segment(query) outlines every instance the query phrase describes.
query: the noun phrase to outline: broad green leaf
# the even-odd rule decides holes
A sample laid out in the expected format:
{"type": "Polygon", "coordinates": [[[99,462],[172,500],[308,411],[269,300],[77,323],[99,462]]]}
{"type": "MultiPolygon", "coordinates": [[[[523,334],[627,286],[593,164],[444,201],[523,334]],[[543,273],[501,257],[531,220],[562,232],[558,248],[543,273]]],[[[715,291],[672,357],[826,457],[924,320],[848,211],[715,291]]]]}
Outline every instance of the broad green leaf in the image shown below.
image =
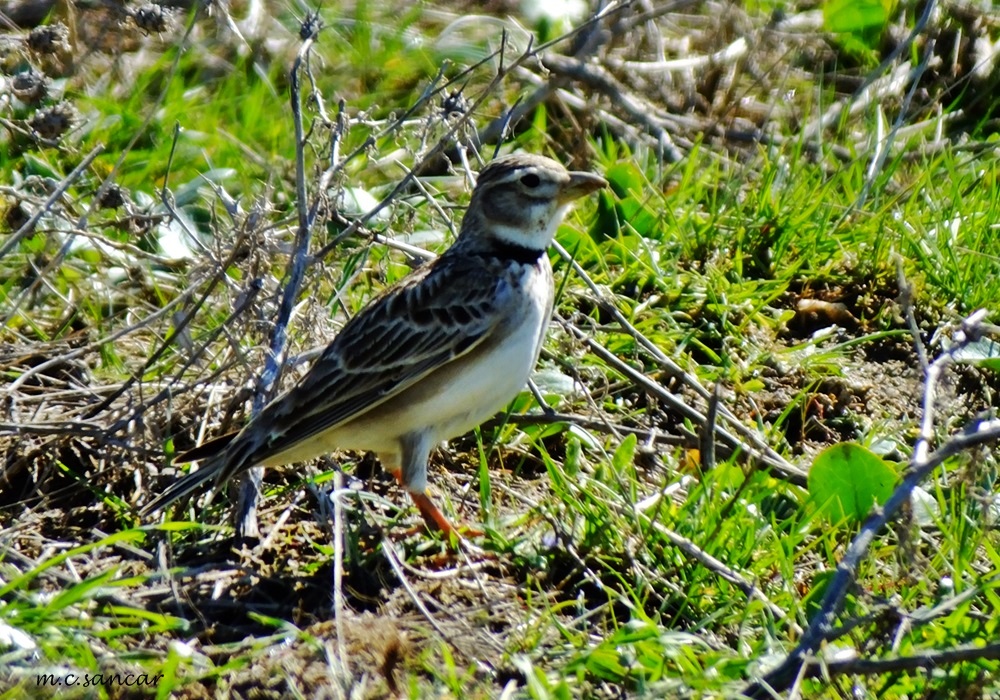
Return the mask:
{"type": "Polygon", "coordinates": [[[26,153],[22,156],[25,165],[24,172],[28,175],[36,175],[42,177],[52,178],[58,180],[62,180],[63,176],[58,169],[42,158],[30,153],[26,153]]]}
{"type": "Polygon", "coordinates": [[[881,29],[887,23],[889,16],[890,3],[879,0],[831,0],[823,5],[825,27],[829,32],[857,34],[874,29],[881,29]]]}
{"type": "Polygon", "coordinates": [[[605,176],[611,188],[619,199],[624,199],[634,196],[641,196],[645,189],[645,179],[640,171],[633,163],[621,162],[606,169],[605,176]]]}
{"type": "Polygon", "coordinates": [[[846,518],[858,523],[864,519],[875,503],[882,504],[890,497],[897,478],[895,472],[886,462],[862,446],[851,443],[842,443],[829,447],[817,456],[808,475],[808,490],[824,516],[832,523],[840,523],[846,518]]]}

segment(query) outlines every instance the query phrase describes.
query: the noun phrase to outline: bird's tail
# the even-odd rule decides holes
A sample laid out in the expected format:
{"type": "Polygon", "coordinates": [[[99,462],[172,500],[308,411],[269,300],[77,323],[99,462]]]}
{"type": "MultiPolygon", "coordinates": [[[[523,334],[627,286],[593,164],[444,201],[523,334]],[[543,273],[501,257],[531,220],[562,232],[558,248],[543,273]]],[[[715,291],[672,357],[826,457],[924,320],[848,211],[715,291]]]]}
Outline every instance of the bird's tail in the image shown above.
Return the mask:
{"type": "Polygon", "coordinates": [[[232,443],[239,433],[235,431],[211,439],[175,457],[174,463],[185,463],[199,461],[219,455],[232,443]]]}
{"type": "Polygon", "coordinates": [[[219,476],[224,470],[225,464],[224,455],[218,455],[195,471],[187,474],[168,486],[164,491],[140,509],[140,517],[144,518],[178,500],[187,496],[200,489],[208,482],[219,482],[219,476]]]}
{"type": "Polygon", "coordinates": [[[175,462],[203,461],[199,469],[189,473],[168,486],[164,492],[157,496],[140,510],[140,514],[143,518],[202,488],[209,482],[220,485],[257,463],[266,453],[261,452],[262,445],[266,445],[269,435],[265,432],[259,431],[231,433],[213,439],[178,456],[175,462]]]}

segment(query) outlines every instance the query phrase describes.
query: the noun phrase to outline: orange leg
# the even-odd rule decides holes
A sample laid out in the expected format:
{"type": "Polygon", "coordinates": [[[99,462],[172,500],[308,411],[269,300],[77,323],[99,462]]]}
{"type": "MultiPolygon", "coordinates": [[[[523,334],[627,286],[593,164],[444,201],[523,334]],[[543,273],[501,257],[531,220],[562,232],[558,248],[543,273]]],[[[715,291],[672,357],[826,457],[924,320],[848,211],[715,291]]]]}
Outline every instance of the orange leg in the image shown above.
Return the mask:
{"type": "Polygon", "coordinates": [[[450,539],[452,535],[461,537],[450,522],[433,503],[426,493],[419,493],[410,491],[410,495],[414,503],[421,514],[428,528],[440,531],[446,539],[450,539]]]}
{"type": "MultiPolygon", "coordinates": [[[[410,496],[424,520],[427,527],[431,530],[440,531],[449,541],[453,535],[457,538],[462,538],[459,532],[436,506],[425,492],[416,492],[408,490],[410,496]]],[[[462,526],[462,530],[468,535],[475,537],[485,534],[480,531],[462,526]]],[[[402,473],[400,468],[389,470],[399,483],[405,487],[402,480],[402,473]]]]}

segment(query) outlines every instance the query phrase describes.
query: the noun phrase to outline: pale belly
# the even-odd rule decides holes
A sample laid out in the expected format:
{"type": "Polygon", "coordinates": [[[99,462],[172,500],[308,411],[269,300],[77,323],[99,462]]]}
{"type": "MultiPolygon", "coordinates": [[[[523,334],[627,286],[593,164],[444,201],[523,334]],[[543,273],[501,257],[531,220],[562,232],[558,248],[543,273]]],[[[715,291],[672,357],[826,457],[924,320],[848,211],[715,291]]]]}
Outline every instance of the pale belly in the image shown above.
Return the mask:
{"type": "Polygon", "coordinates": [[[371,451],[385,455],[400,455],[400,438],[409,434],[430,430],[430,442],[437,443],[464,433],[493,416],[508,404],[524,387],[536,361],[549,319],[549,303],[546,294],[532,297],[519,315],[522,321],[498,342],[490,338],[471,352],[432,373],[413,386],[367,412],[308,441],[308,445],[297,445],[265,461],[264,465],[273,466],[310,460],[339,449],[371,451]]]}

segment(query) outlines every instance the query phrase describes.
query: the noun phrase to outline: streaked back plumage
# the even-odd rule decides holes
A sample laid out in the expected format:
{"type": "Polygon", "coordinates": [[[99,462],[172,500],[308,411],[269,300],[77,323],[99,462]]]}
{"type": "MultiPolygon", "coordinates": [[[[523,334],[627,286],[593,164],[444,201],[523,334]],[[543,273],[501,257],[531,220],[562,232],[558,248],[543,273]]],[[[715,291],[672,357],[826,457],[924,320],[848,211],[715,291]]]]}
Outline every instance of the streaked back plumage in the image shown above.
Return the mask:
{"type": "Polygon", "coordinates": [[[142,510],[149,514],[211,481],[219,484],[257,464],[274,465],[306,460],[335,448],[374,450],[401,463],[397,473],[427,521],[445,530],[450,526],[425,495],[427,457],[434,442],[454,436],[498,411],[524,384],[538,356],[551,310],[553,292],[551,270],[545,253],[569,203],[607,184],[601,177],[585,172],[570,172],[554,160],[537,155],[517,154],[496,159],[481,171],[456,243],[435,261],[418,270],[377,297],[348,322],[297,384],[271,402],[237,434],[215,439],[177,460],[204,459],[203,467],[172,484],[142,510]]]}

